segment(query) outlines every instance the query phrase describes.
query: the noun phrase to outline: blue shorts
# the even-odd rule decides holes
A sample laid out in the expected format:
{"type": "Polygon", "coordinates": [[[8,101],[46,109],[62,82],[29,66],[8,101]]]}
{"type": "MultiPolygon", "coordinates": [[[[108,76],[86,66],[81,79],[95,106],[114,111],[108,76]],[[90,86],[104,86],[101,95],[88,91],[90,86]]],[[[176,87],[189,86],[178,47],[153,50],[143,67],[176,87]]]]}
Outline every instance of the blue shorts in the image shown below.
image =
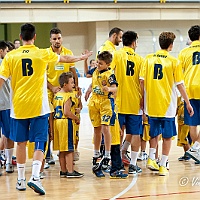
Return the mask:
{"type": "Polygon", "coordinates": [[[190,99],[190,104],[192,105],[194,112],[194,114],[191,118],[187,110],[185,102],[184,103],[184,122],[186,125],[195,126],[200,125],[200,100],[192,99],[190,99]]]}
{"type": "Polygon", "coordinates": [[[11,137],[10,136],[10,118],[11,120],[10,115],[10,109],[6,110],[4,110],[0,111],[0,124],[2,125],[0,125],[2,128],[2,134],[7,138],[11,137]]]}
{"type": "Polygon", "coordinates": [[[125,114],[121,114],[119,113],[118,115],[120,126],[121,129],[124,124],[126,128],[126,133],[129,134],[134,135],[138,135],[142,134],[142,115],[125,114]]]}
{"type": "Polygon", "coordinates": [[[175,116],[174,118],[170,118],[160,117],[159,118],[155,117],[149,117],[148,120],[150,121],[148,121],[150,125],[150,131],[149,135],[152,137],[155,137],[161,134],[163,138],[170,138],[177,135],[175,123],[175,116]]]}
{"type": "Polygon", "coordinates": [[[11,118],[11,128],[10,139],[16,142],[24,142],[29,140],[31,142],[45,142],[47,141],[48,131],[48,120],[49,114],[46,114],[46,115],[33,118],[23,119],[17,119],[11,118]]]}

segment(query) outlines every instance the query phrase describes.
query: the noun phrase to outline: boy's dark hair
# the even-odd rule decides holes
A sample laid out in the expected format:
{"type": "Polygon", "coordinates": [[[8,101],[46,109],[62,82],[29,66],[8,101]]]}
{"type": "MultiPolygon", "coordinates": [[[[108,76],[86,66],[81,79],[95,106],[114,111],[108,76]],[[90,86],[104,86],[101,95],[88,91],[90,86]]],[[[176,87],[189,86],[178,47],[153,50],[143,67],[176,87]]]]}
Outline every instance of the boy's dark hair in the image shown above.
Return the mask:
{"type": "Polygon", "coordinates": [[[116,27],[112,29],[111,29],[109,33],[109,37],[111,37],[115,32],[117,35],[123,30],[117,27],[116,27]]]}
{"type": "Polygon", "coordinates": [[[27,23],[25,25],[24,23],[21,27],[21,32],[20,34],[22,38],[22,40],[27,41],[32,40],[34,38],[35,32],[35,26],[31,24],[27,23]]]}
{"type": "Polygon", "coordinates": [[[62,73],[59,77],[59,81],[60,87],[63,87],[65,82],[67,85],[68,83],[70,78],[73,78],[73,73],[71,72],[66,72],[62,73]]]}
{"type": "Polygon", "coordinates": [[[130,46],[133,42],[137,40],[138,37],[136,32],[132,31],[126,31],[122,36],[123,47],[124,46],[130,46]]]}
{"type": "Polygon", "coordinates": [[[106,64],[110,64],[112,61],[112,54],[108,51],[104,51],[100,53],[97,57],[100,61],[101,60],[105,61],[106,64]]]}
{"type": "Polygon", "coordinates": [[[91,59],[90,61],[90,65],[94,60],[95,62],[95,59],[91,59]]]}
{"type": "Polygon", "coordinates": [[[15,45],[10,41],[7,41],[9,51],[13,51],[11,50],[15,49],[15,45]]]}
{"type": "Polygon", "coordinates": [[[19,41],[20,43],[20,39],[16,39],[13,41],[14,45],[16,41],[19,41]]]}
{"type": "Polygon", "coordinates": [[[199,40],[200,36],[200,26],[199,25],[195,25],[191,27],[188,32],[189,37],[191,41],[199,40]]]}
{"type": "Polygon", "coordinates": [[[9,49],[9,46],[5,41],[1,40],[0,43],[0,49],[4,50],[3,51],[8,47],[9,49]]]}
{"type": "Polygon", "coordinates": [[[161,49],[168,49],[168,47],[172,44],[173,44],[174,41],[176,37],[174,33],[172,32],[162,32],[159,36],[159,42],[161,49]]]}
{"type": "Polygon", "coordinates": [[[59,29],[56,27],[55,27],[51,29],[50,32],[50,38],[52,34],[62,34],[60,29],[59,29]]]}

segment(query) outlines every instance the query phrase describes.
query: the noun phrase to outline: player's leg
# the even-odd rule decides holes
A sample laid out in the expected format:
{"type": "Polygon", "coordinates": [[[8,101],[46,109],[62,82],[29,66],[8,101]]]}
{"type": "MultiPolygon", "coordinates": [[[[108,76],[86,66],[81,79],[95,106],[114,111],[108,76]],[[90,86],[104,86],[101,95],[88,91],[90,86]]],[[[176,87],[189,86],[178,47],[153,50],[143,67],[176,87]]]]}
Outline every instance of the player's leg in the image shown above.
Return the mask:
{"type": "Polygon", "coordinates": [[[129,167],[129,174],[133,174],[140,173],[142,172],[141,168],[137,166],[137,160],[139,152],[139,149],[141,145],[140,140],[140,136],[142,133],[142,115],[127,115],[126,118],[126,129],[127,133],[132,135],[131,146],[131,159],[129,167]]]}
{"type": "Polygon", "coordinates": [[[45,147],[46,149],[46,144],[48,136],[48,119],[49,115],[48,114],[43,116],[37,117],[30,119],[30,129],[29,138],[30,142],[35,142],[35,149],[33,158],[32,171],[32,175],[28,183],[28,186],[35,191],[35,192],[40,194],[43,195],[45,194],[45,189],[44,189],[40,180],[40,171],[44,157],[45,147]]]}
{"type": "MultiPolygon", "coordinates": [[[[194,144],[193,145],[186,153],[189,156],[195,160],[195,161],[200,162],[200,135],[197,126],[200,125],[200,100],[192,99],[190,99],[190,102],[192,106],[194,111],[194,115],[191,117],[189,115],[187,111],[187,110],[188,109],[184,109],[184,117],[185,124],[189,125],[190,127],[190,135],[194,144]]],[[[184,108],[185,108],[186,108],[186,105],[184,103],[184,108]]]]}

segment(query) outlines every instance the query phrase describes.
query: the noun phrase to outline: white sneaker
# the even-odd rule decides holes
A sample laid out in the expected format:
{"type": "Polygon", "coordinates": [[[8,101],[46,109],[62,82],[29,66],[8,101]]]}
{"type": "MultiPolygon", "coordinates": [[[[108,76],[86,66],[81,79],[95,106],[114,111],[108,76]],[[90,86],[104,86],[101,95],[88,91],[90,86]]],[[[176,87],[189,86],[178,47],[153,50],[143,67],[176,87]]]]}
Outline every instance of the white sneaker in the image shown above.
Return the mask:
{"type": "Polygon", "coordinates": [[[41,179],[36,180],[35,181],[33,177],[31,177],[28,183],[26,184],[37,193],[39,193],[41,195],[45,195],[45,189],[44,189],[40,180],[41,179]]]}
{"type": "Polygon", "coordinates": [[[73,161],[78,161],[79,159],[80,153],[78,151],[74,151],[74,157],[73,161]]]}
{"type": "Polygon", "coordinates": [[[193,149],[192,147],[187,151],[186,150],[185,155],[190,157],[195,160],[195,161],[200,162],[200,149],[193,149]]]}
{"type": "Polygon", "coordinates": [[[44,169],[46,169],[50,168],[49,164],[47,163],[44,164],[44,169]]]}
{"type": "Polygon", "coordinates": [[[44,179],[46,176],[44,172],[40,172],[39,176],[40,174],[40,179],[44,179]]]}
{"type": "Polygon", "coordinates": [[[140,152],[140,154],[138,156],[137,160],[144,161],[142,160],[147,160],[148,156],[146,153],[147,152],[140,152]]]}
{"type": "Polygon", "coordinates": [[[8,163],[7,165],[6,163],[6,172],[9,173],[13,173],[14,171],[14,166],[12,164],[8,163]]]}
{"type": "Polygon", "coordinates": [[[16,187],[17,190],[22,191],[26,190],[26,180],[20,179],[22,180],[17,180],[16,187]]]}

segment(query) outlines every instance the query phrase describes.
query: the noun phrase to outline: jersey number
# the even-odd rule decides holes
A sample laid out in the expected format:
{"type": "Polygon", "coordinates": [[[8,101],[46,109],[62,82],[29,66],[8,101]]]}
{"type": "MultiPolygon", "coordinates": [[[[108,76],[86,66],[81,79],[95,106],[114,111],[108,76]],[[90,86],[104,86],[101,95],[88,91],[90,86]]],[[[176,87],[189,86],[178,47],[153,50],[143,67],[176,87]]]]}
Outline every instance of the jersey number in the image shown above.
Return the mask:
{"type": "Polygon", "coordinates": [[[61,106],[57,106],[55,109],[55,111],[54,118],[59,119],[61,119],[63,115],[62,111],[62,107],[61,106]]]}
{"type": "Polygon", "coordinates": [[[195,65],[200,64],[200,52],[194,52],[193,55],[193,65],[195,65]]]}
{"type": "Polygon", "coordinates": [[[33,74],[32,61],[31,59],[22,59],[22,72],[23,76],[31,76],[33,74]]]}
{"type": "Polygon", "coordinates": [[[111,117],[107,115],[103,115],[102,118],[103,123],[104,122],[108,122],[108,121],[110,118],[111,117]]]}
{"type": "Polygon", "coordinates": [[[154,79],[158,79],[159,80],[163,78],[162,65],[160,64],[155,64],[154,67],[154,79]]]}
{"type": "Polygon", "coordinates": [[[134,74],[134,64],[135,66],[134,62],[128,61],[127,62],[127,66],[126,75],[129,76],[133,76],[134,74]]]}

